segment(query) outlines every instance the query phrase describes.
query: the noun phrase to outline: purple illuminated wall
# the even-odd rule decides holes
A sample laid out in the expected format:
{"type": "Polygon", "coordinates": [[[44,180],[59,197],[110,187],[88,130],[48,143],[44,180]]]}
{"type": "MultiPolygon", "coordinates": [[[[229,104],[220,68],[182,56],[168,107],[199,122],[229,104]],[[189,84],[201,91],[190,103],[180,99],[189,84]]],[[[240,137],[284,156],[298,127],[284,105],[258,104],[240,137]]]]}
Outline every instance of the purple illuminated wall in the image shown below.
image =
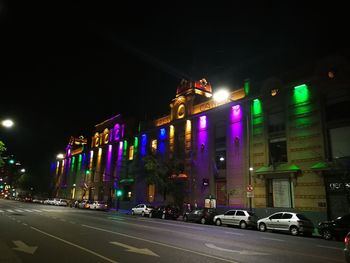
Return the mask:
{"type": "Polygon", "coordinates": [[[103,181],[110,181],[111,179],[111,169],[112,153],[112,147],[113,149],[112,145],[108,145],[107,155],[106,162],[106,169],[104,175],[103,181]]]}
{"type": "Polygon", "coordinates": [[[197,144],[195,164],[196,170],[195,168],[196,174],[196,190],[195,199],[198,205],[204,206],[204,201],[203,196],[209,195],[209,187],[202,187],[203,178],[209,179],[211,175],[210,172],[210,164],[211,162],[209,156],[209,139],[208,120],[207,116],[202,116],[198,118],[197,133],[197,144]]]}
{"type": "MultiPolygon", "coordinates": [[[[227,191],[235,190],[236,193],[240,192],[239,189],[245,189],[244,172],[244,162],[245,158],[244,147],[244,125],[243,110],[240,105],[235,105],[230,108],[230,116],[231,122],[229,126],[229,133],[227,147],[227,155],[228,159],[227,166],[227,191]]],[[[241,193],[234,196],[230,196],[229,205],[236,207],[244,207],[244,200],[241,193]]]]}
{"type": "Polygon", "coordinates": [[[121,141],[120,140],[119,145],[117,148],[116,169],[115,174],[116,181],[114,183],[114,188],[116,189],[118,186],[119,181],[120,177],[120,173],[122,165],[123,155],[123,141],[121,141]]]}

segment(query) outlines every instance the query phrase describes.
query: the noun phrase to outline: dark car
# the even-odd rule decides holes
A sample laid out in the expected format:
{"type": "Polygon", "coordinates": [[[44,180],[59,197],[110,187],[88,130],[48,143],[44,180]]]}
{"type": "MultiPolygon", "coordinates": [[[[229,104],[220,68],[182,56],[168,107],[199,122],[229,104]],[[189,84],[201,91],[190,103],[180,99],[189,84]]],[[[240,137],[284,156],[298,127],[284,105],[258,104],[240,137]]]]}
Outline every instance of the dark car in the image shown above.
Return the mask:
{"type": "Polygon", "coordinates": [[[319,233],[324,239],[329,240],[335,238],[338,240],[342,240],[346,236],[349,231],[350,233],[350,214],[346,214],[334,220],[321,222],[319,223],[317,228],[319,233]]]}
{"type": "Polygon", "coordinates": [[[179,209],[177,206],[173,205],[167,205],[165,206],[161,206],[157,207],[151,211],[150,216],[151,217],[166,219],[172,219],[176,220],[179,216],[179,209]]]}
{"type": "Polygon", "coordinates": [[[344,240],[345,246],[344,252],[346,261],[348,263],[350,263],[350,231],[345,238],[344,240]]]}
{"type": "Polygon", "coordinates": [[[217,213],[215,209],[211,208],[202,208],[200,209],[195,209],[189,212],[186,212],[183,216],[183,221],[187,222],[188,221],[195,222],[199,222],[203,224],[206,224],[213,223],[213,219],[216,214],[217,216],[217,213]]]}

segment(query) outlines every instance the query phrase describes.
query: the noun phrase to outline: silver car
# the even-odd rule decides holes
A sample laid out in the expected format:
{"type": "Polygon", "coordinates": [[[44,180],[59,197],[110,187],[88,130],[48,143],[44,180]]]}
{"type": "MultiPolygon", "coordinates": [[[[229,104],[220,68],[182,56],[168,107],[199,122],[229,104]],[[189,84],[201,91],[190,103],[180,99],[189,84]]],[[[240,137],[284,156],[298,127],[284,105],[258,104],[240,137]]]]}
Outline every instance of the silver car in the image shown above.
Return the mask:
{"type": "Polygon", "coordinates": [[[154,208],[153,206],[146,204],[140,204],[135,207],[131,209],[131,214],[134,215],[140,215],[144,217],[145,216],[149,216],[151,212],[154,208]]]}
{"type": "Polygon", "coordinates": [[[213,220],[216,225],[219,226],[223,224],[228,225],[233,225],[238,226],[243,229],[250,227],[256,228],[257,224],[257,217],[252,212],[244,210],[230,210],[220,215],[216,215],[213,220]]]}
{"type": "Polygon", "coordinates": [[[284,231],[288,231],[293,235],[297,235],[302,232],[304,235],[311,236],[314,230],[314,226],[312,222],[305,215],[297,213],[287,212],[280,212],[272,214],[268,217],[258,220],[257,224],[260,231],[273,230],[284,231]]]}

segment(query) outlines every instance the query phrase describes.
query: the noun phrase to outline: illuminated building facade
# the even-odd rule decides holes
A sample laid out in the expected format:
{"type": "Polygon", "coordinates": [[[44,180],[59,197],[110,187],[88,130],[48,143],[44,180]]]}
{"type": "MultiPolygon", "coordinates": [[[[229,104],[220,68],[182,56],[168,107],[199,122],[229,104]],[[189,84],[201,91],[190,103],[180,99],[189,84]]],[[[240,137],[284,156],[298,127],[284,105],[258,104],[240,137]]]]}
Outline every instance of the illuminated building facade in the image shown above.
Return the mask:
{"type": "Polygon", "coordinates": [[[155,204],[175,202],[179,204],[183,202],[205,206],[205,199],[215,199],[217,207],[227,208],[232,207],[251,208],[258,212],[267,213],[284,210],[293,210],[307,213],[312,218],[324,219],[328,216],[333,218],[350,211],[350,177],[349,173],[350,139],[350,95],[349,91],[350,81],[344,64],[335,62],[322,64],[321,69],[302,70],[295,75],[287,75],[278,79],[272,78],[260,83],[252,85],[247,81],[219,102],[213,99],[211,85],[204,79],[197,81],[182,80],[177,89],[175,98],[171,101],[169,114],[153,121],[143,122],[139,125],[125,122],[119,115],[97,125],[89,149],[75,150],[72,143],[67,149],[65,158],[51,168],[55,172],[57,195],[71,198],[80,199],[109,200],[114,198],[116,189],[122,189],[121,203],[126,208],[141,202],[149,202],[155,204]],[[160,163],[168,164],[167,178],[172,180],[179,188],[175,196],[148,177],[145,167],[147,158],[152,156],[160,163]],[[337,71],[330,74],[335,64],[337,71]]]}

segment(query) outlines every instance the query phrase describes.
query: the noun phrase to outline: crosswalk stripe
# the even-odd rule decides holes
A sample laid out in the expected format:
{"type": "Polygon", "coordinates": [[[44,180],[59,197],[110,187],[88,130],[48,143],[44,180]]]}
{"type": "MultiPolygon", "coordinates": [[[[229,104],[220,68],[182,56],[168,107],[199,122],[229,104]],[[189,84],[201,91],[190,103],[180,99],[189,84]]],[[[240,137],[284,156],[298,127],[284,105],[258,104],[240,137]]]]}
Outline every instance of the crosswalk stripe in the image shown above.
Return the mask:
{"type": "Polygon", "coordinates": [[[36,212],[40,212],[40,213],[44,211],[42,211],[37,209],[31,209],[36,212]]]}
{"type": "Polygon", "coordinates": [[[1,210],[0,209],[0,213],[5,211],[1,210]]]}
{"type": "Polygon", "coordinates": [[[8,209],[5,211],[10,212],[15,212],[12,210],[8,209]]]}
{"type": "Polygon", "coordinates": [[[27,209],[23,209],[27,212],[32,212],[34,211],[27,209]]]}
{"type": "Polygon", "coordinates": [[[16,212],[23,212],[23,210],[19,209],[15,209],[16,212]]]}

